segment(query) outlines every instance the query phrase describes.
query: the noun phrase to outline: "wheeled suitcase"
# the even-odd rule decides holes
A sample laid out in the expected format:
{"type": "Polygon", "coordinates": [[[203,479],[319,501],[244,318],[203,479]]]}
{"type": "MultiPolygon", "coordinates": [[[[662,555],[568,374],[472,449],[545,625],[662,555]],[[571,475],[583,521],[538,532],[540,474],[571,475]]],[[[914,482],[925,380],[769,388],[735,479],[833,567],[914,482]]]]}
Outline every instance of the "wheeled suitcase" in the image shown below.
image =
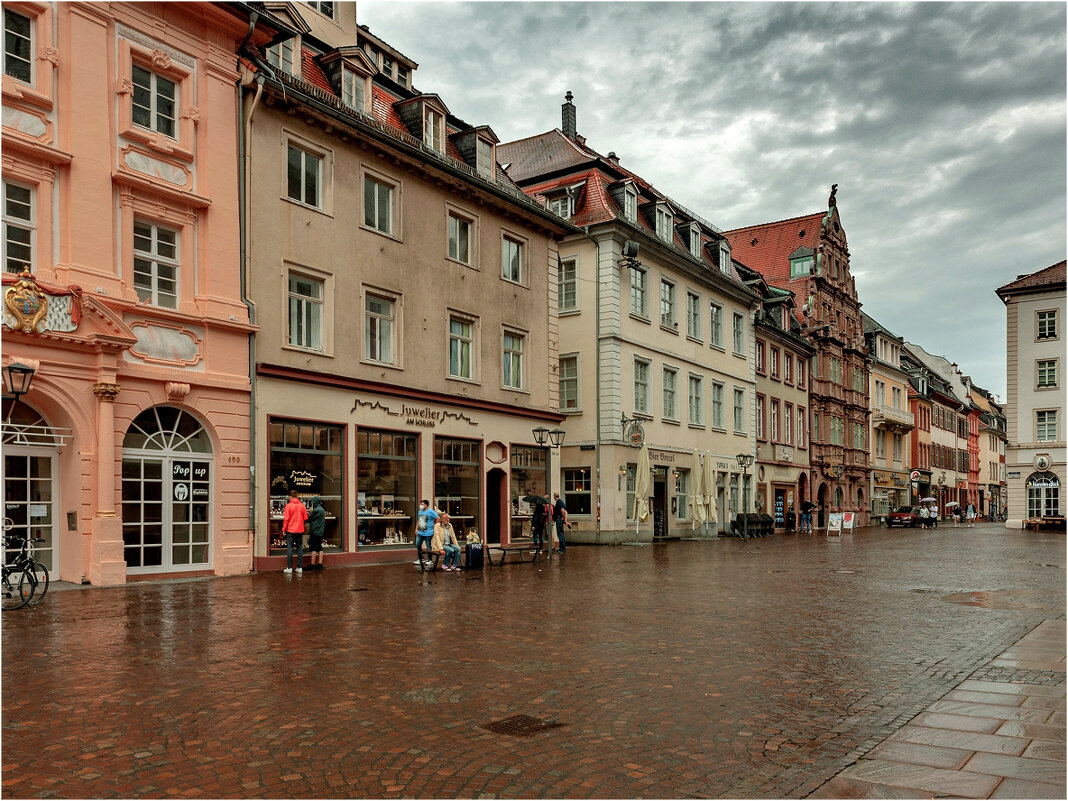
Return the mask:
{"type": "Polygon", "coordinates": [[[483,544],[467,544],[465,547],[465,565],[467,569],[483,569],[483,544]]]}

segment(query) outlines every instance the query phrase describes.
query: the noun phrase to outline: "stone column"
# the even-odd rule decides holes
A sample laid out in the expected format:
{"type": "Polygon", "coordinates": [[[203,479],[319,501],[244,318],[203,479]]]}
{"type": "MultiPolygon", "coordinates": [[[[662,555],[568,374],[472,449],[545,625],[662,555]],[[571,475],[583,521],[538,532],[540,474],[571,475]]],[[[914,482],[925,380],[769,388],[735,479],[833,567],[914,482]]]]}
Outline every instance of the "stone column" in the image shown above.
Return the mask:
{"type": "Polygon", "coordinates": [[[116,383],[99,382],[93,385],[93,393],[97,399],[97,511],[92,521],[90,551],[89,580],[93,585],[124,584],[126,579],[126,568],[120,518],[115,513],[115,426],[114,401],[121,388],[116,383]]]}

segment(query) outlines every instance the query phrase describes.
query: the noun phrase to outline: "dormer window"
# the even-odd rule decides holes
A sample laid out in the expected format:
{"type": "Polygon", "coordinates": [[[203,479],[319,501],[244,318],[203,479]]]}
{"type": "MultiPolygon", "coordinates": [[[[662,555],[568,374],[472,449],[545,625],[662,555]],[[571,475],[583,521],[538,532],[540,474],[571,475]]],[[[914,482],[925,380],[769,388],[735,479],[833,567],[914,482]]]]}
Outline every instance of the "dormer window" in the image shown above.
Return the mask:
{"type": "Polygon", "coordinates": [[[405,87],[408,87],[409,81],[409,68],[398,63],[396,73],[396,82],[405,87]]]}
{"type": "Polygon", "coordinates": [[[432,108],[426,107],[424,114],[424,143],[433,150],[439,153],[444,152],[444,118],[442,114],[432,108]]]}
{"type": "Polygon", "coordinates": [[[348,68],[342,67],[342,101],[349,107],[362,111],[366,111],[367,83],[367,78],[348,68]]]}
{"type": "Polygon", "coordinates": [[[272,66],[291,75],[295,75],[294,64],[294,39],[281,42],[267,49],[268,63],[272,66]]]}
{"type": "Polygon", "coordinates": [[[394,61],[389,57],[383,54],[382,58],[381,71],[392,80],[394,77],[394,61]]]}
{"type": "Polygon", "coordinates": [[[690,223],[688,231],[688,243],[690,255],[699,260],[701,259],[701,233],[700,226],[696,223],[690,223]]]}
{"type": "Polygon", "coordinates": [[[663,240],[669,242],[673,241],[673,216],[669,209],[663,205],[657,205],[655,212],[655,227],[656,235],[663,240]]]}
{"type": "Polygon", "coordinates": [[[790,264],[790,277],[794,278],[808,275],[812,266],[812,256],[806,256],[799,258],[791,259],[790,264]]]}
{"type": "Polygon", "coordinates": [[[721,273],[730,275],[730,270],[731,258],[729,245],[725,241],[720,243],[719,256],[719,268],[721,273]]]}
{"type": "Polygon", "coordinates": [[[550,211],[565,219],[569,219],[572,214],[572,199],[567,193],[548,200],[548,207],[550,211]]]}
{"type": "Polygon", "coordinates": [[[494,180],[495,174],[495,164],[494,145],[489,141],[479,138],[476,143],[476,168],[479,175],[489,180],[494,180]]]}
{"type": "Polygon", "coordinates": [[[637,193],[634,189],[628,186],[624,192],[624,200],[623,209],[625,219],[633,222],[636,221],[637,207],[637,202],[638,198],[637,193]]]}
{"type": "Polygon", "coordinates": [[[308,5],[321,13],[331,19],[335,19],[335,2],[324,2],[317,0],[308,0],[308,5]]]}

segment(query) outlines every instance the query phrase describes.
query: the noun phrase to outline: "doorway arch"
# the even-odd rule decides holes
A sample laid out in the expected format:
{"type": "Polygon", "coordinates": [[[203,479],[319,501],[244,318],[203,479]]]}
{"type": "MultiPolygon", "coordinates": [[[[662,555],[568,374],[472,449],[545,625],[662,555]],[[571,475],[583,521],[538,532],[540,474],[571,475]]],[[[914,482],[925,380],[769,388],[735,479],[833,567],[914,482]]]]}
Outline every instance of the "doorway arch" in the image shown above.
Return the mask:
{"type": "Polygon", "coordinates": [[[826,483],[820,483],[817,494],[817,513],[816,528],[825,528],[828,499],[828,488],[826,483]]]}
{"type": "Polygon", "coordinates": [[[62,439],[54,434],[55,430],[40,412],[24,400],[15,405],[9,398],[3,405],[4,432],[3,437],[3,514],[6,534],[11,535],[4,557],[19,552],[23,540],[32,539],[34,558],[44,564],[48,571],[58,577],[60,564],[58,516],[56,512],[61,486],[59,475],[59,456],[62,439]]]}
{"type": "Polygon", "coordinates": [[[212,511],[211,485],[214,459],[209,435],[201,422],[188,411],[168,406],[156,406],[143,411],[132,422],[124,438],[122,453],[122,523],[125,559],[128,573],[176,572],[211,569],[213,560],[212,511]]]}

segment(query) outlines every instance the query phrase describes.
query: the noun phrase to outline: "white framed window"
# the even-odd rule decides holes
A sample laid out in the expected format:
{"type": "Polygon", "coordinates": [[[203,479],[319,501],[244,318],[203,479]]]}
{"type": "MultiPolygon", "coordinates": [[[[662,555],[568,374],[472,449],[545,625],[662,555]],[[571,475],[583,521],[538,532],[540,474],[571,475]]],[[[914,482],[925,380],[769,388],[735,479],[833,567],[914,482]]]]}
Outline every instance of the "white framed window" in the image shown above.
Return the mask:
{"type": "Polygon", "coordinates": [[[865,446],[865,428],[862,424],[854,423],[853,426],[853,446],[855,449],[862,450],[865,446]]]}
{"type": "Polygon", "coordinates": [[[686,520],[690,512],[689,505],[689,470],[676,470],[675,489],[675,520],[682,521],[686,520]]]}
{"type": "MultiPolygon", "coordinates": [[[[779,442],[779,401],[773,398],[770,403],[770,437],[772,442],[779,442]]],[[[737,430],[737,419],[735,427],[737,430]]]]}
{"type": "Polygon", "coordinates": [[[550,211],[565,219],[570,219],[572,212],[572,198],[566,194],[548,200],[548,207],[550,211]]]}
{"type": "Polygon", "coordinates": [[[655,212],[655,225],[656,235],[661,239],[668,242],[673,241],[673,215],[665,206],[657,205],[655,212]]]}
{"type": "Polygon", "coordinates": [[[408,67],[398,63],[396,70],[396,81],[403,86],[407,87],[409,80],[409,69],[408,67]]]}
{"type": "Polygon", "coordinates": [[[474,321],[468,317],[452,314],[449,319],[449,377],[469,380],[474,380],[474,363],[472,358],[474,349],[474,321]]]}
{"type": "Polygon", "coordinates": [[[135,219],[133,235],[134,267],[134,287],[141,302],[175,310],[178,305],[178,281],[179,261],[178,232],[144,220],[135,219]]]}
{"type": "Polygon", "coordinates": [[[449,211],[447,220],[448,234],[448,244],[447,254],[450,259],[466,264],[471,265],[472,234],[474,226],[472,220],[453,211],[449,211]]]}
{"type": "Polygon", "coordinates": [[[1036,440],[1040,442],[1050,442],[1057,441],[1057,410],[1041,410],[1035,412],[1036,418],[1036,440]]]}
{"type": "Polygon", "coordinates": [[[686,301],[686,314],[687,336],[700,341],[702,335],[701,328],[700,301],[700,296],[692,292],[688,291],[686,301]]]}
{"type": "Polygon", "coordinates": [[[1058,337],[1057,326],[1057,310],[1044,310],[1036,312],[1036,339],[1054,339],[1058,337]]]}
{"type": "Polygon", "coordinates": [[[577,355],[561,356],[559,363],[559,384],[560,410],[574,411],[579,409],[579,363],[577,355]]]}
{"type": "Polygon", "coordinates": [[[784,352],[783,357],[783,375],[785,383],[789,384],[793,384],[793,358],[790,353],[784,352]]]}
{"type": "Polygon", "coordinates": [[[713,428],[721,429],[725,429],[725,386],[721,383],[713,381],[711,385],[711,403],[712,417],[711,424],[713,428]]]}
{"type": "Polygon", "coordinates": [[[798,406],[796,412],[797,416],[796,433],[798,447],[805,447],[805,427],[806,417],[804,407],[798,406]]]}
{"type": "Polygon", "coordinates": [[[367,83],[367,78],[347,68],[342,67],[342,102],[351,108],[362,111],[366,111],[367,83]]]}
{"type": "Polygon", "coordinates": [[[525,250],[524,243],[511,236],[502,235],[502,278],[511,282],[522,283],[525,276],[524,264],[525,250]]]}
{"type": "Polygon", "coordinates": [[[637,201],[638,197],[636,191],[630,187],[624,189],[624,201],[623,210],[625,219],[629,221],[636,221],[637,209],[637,201]]]}
{"type": "Polygon", "coordinates": [[[793,404],[784,403],[783,414],[783,442],[787,444],[792,444],[793,440],[792,432],[793,404]]]}
{"type": "Polygon", "coordinates": [[[299,41],[295,39],[291,39],[279,43],[272,46],[267,49],[267,60],[270,65],[288,74],[296,75],[294,67],[295,63],[294,56],[294,43],[299,41]]]}
{"type": "Polygon", "coordinates": [[[440,153],[444,152],[444,118],[442,114],[435,110],[429,107],[425,109],[424,118],[424,143],[434,151],[440,153]]]}
{"type": "Polygon", "coordinates": [[[892,457],[894,461],[900,463],[902,460],[902,435],[897,433],[893,433],[892,452],[892,457]]]}
{"type": "Polygon", "coordinates": [[[379,178],[364,174],[364,226],[389,236],[394,236],[394,219],[395,185],[386,182],[379,178]]]}
{"type": "Polygon", "coordinates": [[[335,9],[336,3],[322,0],[307,0],[309,6],[315,9],[324,15],[331,19],[335,19],[335,9]]]}
{"type": "Polygon", "coordinates": [[[695,223],[691,223],[689,227],[688,248],[691,256],[700,261],[701,255],[701,234],[700,227],[695,223]]]}
{"type": "Polygon", "coordinates": [[[650,362],[635,357],[633,367],[634,412],[648,414],[650,410],[649,405],[649,372],[650,362]]]}
{"type": "Polygon", "coordinates": [[[885,460],[886,456],[886,431],[879,429],[875,429],[875,455],[878,459],[885,460]]]}
{"type": "Polygon", "coordinates": [[[770,347],[770,376],[774,379],[779,379],[779,364],[780,350],[775,347],[770,347]]]}
{"type": "Polygon", "coordinates": [[[765,439],[765,428],[764,424],[766,403],[765,396],[757,393],[756,400],[756,434],[758,439],[765,439]]]}
{"type": "Polygon", "coordinates": [[[562,470],[563,492],[569,518],[573,516],[589,516],[592,512],[592,475],[590,467],[581,467],[577,468],[566,468],[562,470]]]}
{"type": "Polygon", "coordinates": [[[33,85],[33,19],[9,9],[4,9],[4,74],[24,83],[33,85]]]}
{"type": "Polygon", "coordinates": [[[562,311],[575,310],[578,306],[577,261],[573,258],[560,260],[558,271],[558,309],[562,311]]]}
{"type": "Polygon", "coordinates": [[[315,350],[323,350],[324,282],[320,279],[290,270],[288,277],[288,345],[315,350]]]}
{"type": "Polygon", "coordinates": [[[629,267],[630,289],[630,313],[642,317],[647,317],[647,276],[646,271],[636,267],[629,267]]]}
{"type": "Polygon", "coordinates": [[[729,245],[725,241],[720,244],[719,259],[719,268],[721,273],[726,274],[730,274],[731,260],[729,245]]]}
{"type": "Polygon", "coordinates": [[[742,314],[735,312],[733,315],[733,350],[734,354],[744,356],[745,352],[745,341],[744,318],[742,314]]]}
{"type": "Polygon", "coordinates": [[[1046,388],[1054,388],[1058,386],[1057,373],[1057,360],[1038,360],[1036,363],[1036,370],[1037,386],[1039,389],[1046,388]]]}
{"type": "Polygon", "coordinates": [[[665,279],[661,279],[660,286],[660,325],[669,328],[677,327],[675,298],[676,296],[676,288],[675,284],[665,279]]]}
{"type": "Polygon", "coordinates": [[[744,388],[734,387],[733,393],[734,399],[734,430],[737,434],[746,432],[745,417],[745,393],[744,388]]]}
{"type": "Polygon", "coordinates": [[[287,194],[288,198],[302,204],[318,209],[322,207],[321,185],[322,181],[322,157],[290,142],[287,145],[287,194]]]}
{"type": "Polygon", "coordinates": [[[34,251],[36,234],[35,216],[35,189],[4,180],[3,185],[3,228],[5,272],[18,273],[25,267],[35,271],[34,251]]]}
{"type": "Polygon", "coordinates": [[[663,410],[662,414],[665,419],[674,420],[678,420],[677,397],[677,382],[678,372],[675,368],[664,367],[662,378],[662,392],[663,410]]]}
{"type": "Polygon", "coordinates": [[[523,376],[523,357],[525,336],[516,332],[505,331],[503,337],[503,352],[502,381],[505,388],[520,389],[524,387],[523,376]]]}
{"type": "Polygon", "coordinates": [[[688,377],[688,423],[691,425],[700,426],[704,424],[703,415],[703,377],[690,374],[688,377]]]}
{"type": "Polygon", "coordinates": [[[395,298],[368,292],[365,294],[364,359],[386,364],[394,364],[395,306],[395,298]]]}
{"type": "Polygon", "coordinates": [[[176,120],[177,84],[173,81],[155,73],[135,63],[132,67],[132,118],[134,125],[160,133],[172,139],[176,139],[176,120]]]}
{"type": "Polygon", "coordinates": [[[722,321],[723,311],[721,306],[711,302],[710,307],[710,343],[712,347],[723,348],[722,321]]]}
{"type": "Polygon", "coordinates": [[[790,260],[790,277],[794,278],[808,275],[813,262],[811,255],[790,260]]]}
{"type": "Polygon", "coordinates": [[[389,56],[382,54],[381,59],[381,71],[388,77],[392,79],[394,74],[394,60],[389,56]]]}
{"type": "Polygon", "coordinates": [[[476,169],[479,175],[489,180],[493,180],[495,176],[495,166],[494,145],[489,141],[484,139],[478,138],[476,144],[476,169]]]}

